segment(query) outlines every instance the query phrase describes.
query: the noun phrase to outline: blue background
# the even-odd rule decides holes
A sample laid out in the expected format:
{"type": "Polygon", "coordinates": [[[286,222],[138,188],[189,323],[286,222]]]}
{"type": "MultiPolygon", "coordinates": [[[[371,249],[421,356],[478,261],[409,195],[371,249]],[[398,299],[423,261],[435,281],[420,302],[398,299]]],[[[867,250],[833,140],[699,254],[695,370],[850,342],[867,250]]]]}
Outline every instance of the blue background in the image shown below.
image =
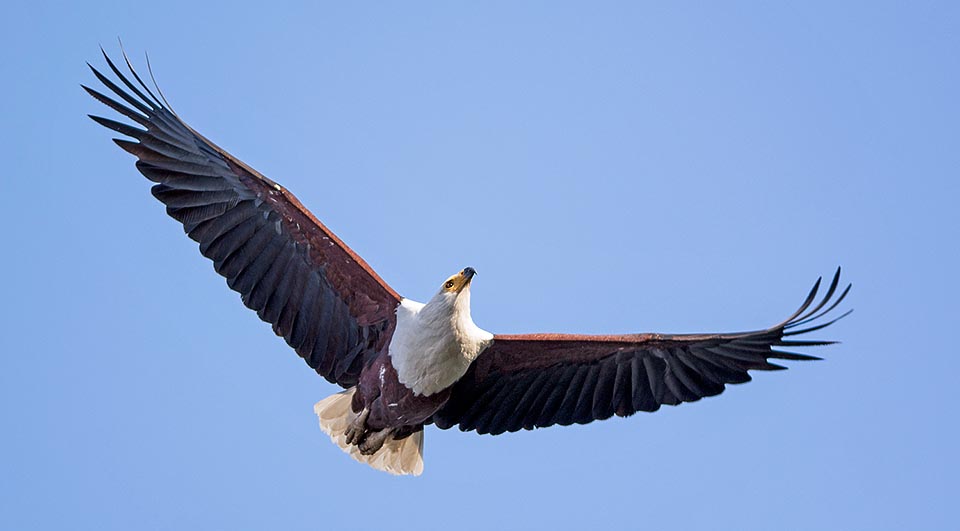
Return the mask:
{"type": "Polygon", "coordinates": [[[118,2],[46,4],[7,1],[0,27],[4,242],[0,350],[0,529],[328,529],[345,527],[442,529],[945,529],[953,526],[958,489],[957,424],[958,229],[960,4],[953,2],[588,2],[285,3],[118,2]],[[404,295],[425,301],[447,276],[468,265],[478,268],[472,307],[476,323],[494,332],[684,332],[741,330],[769,326],[795,309],[816,277],[843,265],[856,313],[818,336],[844,342],[818,351],[827,361],[794,364],[702,402],[594,424],[492,437],[428,428],[425,475],[418,479],[391,477],[350,461],[318,429],[311,405],[337,389],[316,376],[237,299],[148,192],[148,183],[87,113],[114,116],[78,88],[95,82],[83,61],[104,67],[97,43],[116,56],[118,35],[141,69],[145,49],[168,99],[192,126],[292,191],[404,295]]]}

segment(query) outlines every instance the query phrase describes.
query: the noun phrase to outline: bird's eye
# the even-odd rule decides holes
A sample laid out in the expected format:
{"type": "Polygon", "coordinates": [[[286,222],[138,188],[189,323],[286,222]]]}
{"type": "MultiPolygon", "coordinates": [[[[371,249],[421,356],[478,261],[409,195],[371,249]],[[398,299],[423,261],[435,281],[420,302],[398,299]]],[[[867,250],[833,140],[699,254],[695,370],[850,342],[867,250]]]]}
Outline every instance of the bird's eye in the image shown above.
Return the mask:
{"type": "Polygon", "coordinates": [[[450,289],[453,288],[454,284],[454,282],[452,281],[448,281],[444,284],[444,288],[446,289],[450,289]]]}

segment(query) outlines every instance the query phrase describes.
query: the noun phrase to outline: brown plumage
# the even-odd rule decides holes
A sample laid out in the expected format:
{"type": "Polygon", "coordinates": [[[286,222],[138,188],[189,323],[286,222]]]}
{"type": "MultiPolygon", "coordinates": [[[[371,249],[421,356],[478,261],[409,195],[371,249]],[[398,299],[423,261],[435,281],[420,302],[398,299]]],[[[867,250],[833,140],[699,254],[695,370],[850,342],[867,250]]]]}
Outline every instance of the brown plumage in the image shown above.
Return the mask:
{"type": "Polygon", "coordinates": [[[788,339],[824,327],[846,315],[815,325],[810,325],[836,307],[848,293],[850,285],[825,309],[837,290],[840,273],[839,267],[825,295],[817,305],[811,308],[820,286],[819,279],[802,306],[785,321],[768,329],[741,333],[672,335],[660,334],[608,335],[596,336],[557,334],[495,335],[493,344],[481,354],[466,374],[454,387],[450,398],[433,418],[438,427],[446,428],[458,425],[461,430],[492,434],[575,423],[581,424],[616,416],[628,416],[638,411],[656,411],[663,405],[677,405],[721,393],[727,384],[743,383],[750,380],[749,370],[782,370],[786,367],[770,363],[770,359],[795,360],[815,360],[820,358],[779,350],[785,348],[828,345],[835,342],[788,339]]]}
{"type": "Polygon", "coordinates": [[[167,206],[167,214],[181,222],[187,235],[199,243],[202,254],[213,261],[216,271],[225,277],[230,288],[240,293],[244,304],[259,314],[308,364],[329,381],[347,387],[356,384],[362,367],[388,344],[400,298],[370,267],[317,219],[287,190],[255,171],[191,129],[151,93],[131,68],[132,73],[148,96],[127,79],[104,52],[109,67],[138,100],[90,66],[97,78],[132,109],[87,86],[82,87],[92,96],[145,128],[140,129],[96,115],[91,119],[139,142],[115,139],[116,144],[139,159],[135,167],[154,184],[152,194],[167,206]]]}

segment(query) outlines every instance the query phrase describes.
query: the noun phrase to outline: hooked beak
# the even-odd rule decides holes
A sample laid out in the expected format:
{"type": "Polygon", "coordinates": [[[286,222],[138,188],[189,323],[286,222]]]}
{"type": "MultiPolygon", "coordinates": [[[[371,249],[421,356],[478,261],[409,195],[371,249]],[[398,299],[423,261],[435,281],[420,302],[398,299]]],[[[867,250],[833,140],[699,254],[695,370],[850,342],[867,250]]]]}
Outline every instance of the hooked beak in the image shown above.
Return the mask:
{"type": "Polygon", "coordinates": [[[460,275],[463,279],[462,283],[460,287],[457,291],[458,293],[470,285],[473,277],[477,274],[475,269],[471,267],[466,267],[461,271],[460,275]]]}

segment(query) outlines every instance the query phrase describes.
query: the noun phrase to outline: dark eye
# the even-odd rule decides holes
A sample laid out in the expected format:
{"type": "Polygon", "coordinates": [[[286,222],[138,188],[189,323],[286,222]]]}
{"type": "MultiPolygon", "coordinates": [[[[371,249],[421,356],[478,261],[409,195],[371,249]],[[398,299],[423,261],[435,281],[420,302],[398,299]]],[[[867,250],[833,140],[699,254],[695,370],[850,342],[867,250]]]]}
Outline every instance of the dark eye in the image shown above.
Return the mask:
{"type": "Polygon", "coordinates": [[[454,284],[454,282],[452,281],[447,281],[444,285],[445,289],[449,289],[453,288],[454,284]]]}

